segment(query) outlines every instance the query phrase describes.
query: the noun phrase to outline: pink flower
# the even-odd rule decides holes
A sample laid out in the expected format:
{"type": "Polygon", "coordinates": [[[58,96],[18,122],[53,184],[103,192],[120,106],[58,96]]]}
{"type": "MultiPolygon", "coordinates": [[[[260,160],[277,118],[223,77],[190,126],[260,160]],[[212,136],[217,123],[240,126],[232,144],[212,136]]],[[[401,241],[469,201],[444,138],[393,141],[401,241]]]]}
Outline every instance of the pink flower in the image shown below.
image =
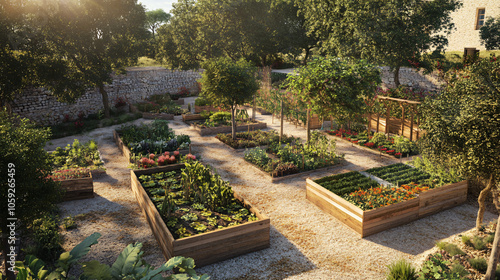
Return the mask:
{"type": "Polygon", "coordinates": [[[164,154],[165,156],[169,156],[169,152],[167,150],[164,154]]]}
{"type": "Polygon", "coordinates": [[[155,154],[151,153],[149,156],[150,159],[154,159],[155,158],[155,154]]]}
{"type": "Polygon", "coordinates": [[[179,151],[174,151],[174,153],[173,153],[176,158],[179,154],[179,151]]]}

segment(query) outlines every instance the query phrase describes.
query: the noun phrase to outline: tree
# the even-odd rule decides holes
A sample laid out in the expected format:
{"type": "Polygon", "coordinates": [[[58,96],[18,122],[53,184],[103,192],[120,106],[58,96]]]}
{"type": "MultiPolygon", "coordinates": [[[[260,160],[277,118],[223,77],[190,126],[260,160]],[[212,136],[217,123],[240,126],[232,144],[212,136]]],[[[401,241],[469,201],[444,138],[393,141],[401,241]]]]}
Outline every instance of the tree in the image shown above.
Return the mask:
{"type": "MultiPolygon", "coordinates": [[[[428,158],[438,162],[449,162],[463,174],[469,178],[479,178],[486,182],[486,186],[481,192],[478,198],[479,208],[476,223],[477,230],[481,227],[484,211],[484,204],[486,196],[492,191],[494,199],[498,201],[499,195],[498,191],[500,176],[500,75],[500,62],[494,56],[490,59],[480,59],[475,63],[461,71],[452,73],[448,78],[448,84],[444,92],[435,99],[429,100],[423,105],[425,118],[421,126],[427,132],[421,140],[421,151],[428,158]]],[[[497,228],[493,249],[488,267],[488,279],[493,279],[497,261],[500,230],[500,222],[497,228]]]]}
{"type": "Polygon", "coordinates": [[[395,85],[399,87],[399,70],[401,66],[407,65],[409,60],[415,61],[419,59],[422,54],[431,50],[435,53],[439,53],[447,43],[446,35],[451,31],[453,25],[449,14],[460,6],[459,0],[435,0],[431,1],[421,0],[384,1],[374,0],[327,0],[301,0],[299,3],[300,11],[304,16],[310,32],[321,39],[321,50],[329,54],[344,57],[350,57],[366,59],[374,63],[379,63],[390,67],[394,72],[395,85]]]}
{"type": "Polygon", "coordinates": [[[156,9],[158,10],[147,11],[146,14],[146,22],[147,28],[151,31],[153,36],[153,40],[156,40],[155,35],[156,30],[162,25],[166,23],[170,20],[171,16],[168,12],[167,14],[163,9],[156,9]]]}
{"type": "Polygon", "coordinates": [[[172,17],[170,23],[163,25],[159,30],[159,43],[158,58],[166,60],[172,67],[185,69],[198,68],[202,62],[208,59],[225,56],[235,60],[242,58],[251,61],[256,65],[268,65],[284,54],[299,55],[304,49],[309,50],[314,43],[306,34],[303,25],[303,18],[297,16],[297,10],[294,3],[286,0],[274,1],[246,0],[242,1],[230,0],[203,0],[199,1],[187,0],[183,0],[173,4],[172,17]]]}
{"type": "Polygon", "coordinates": [[[308,104],[308,109],[312,112],[324,117],[332,115],[338,119],[344,116],[350,116],[363,113],[365,106],[365,100],[373,98],[377,86],[380,82],[380,73],[375,67],[363,61],[344,60],[337,58],[319,58],[310,62],[298,70],[298,75],[290,75],[287,79],[289,89],[295,92],[304,103],[308,104]]]}
{"type": "MultiPolygon", "coordinates": [[[[36,219],[41,218],[43,214],[53,209],[56,203],[61,201],[60,189],[55,182],[47,178],[52,173],[48,154],[43,150],[50,133],[48,129],[35,128],[35,124],[26,119],[21,119],[9,116],[4,109],[0,113],[0,154],[0,166],[2,166],[2,180],[0,184],[0,226],[1,232],[8,236],[3,237],[2,244],[3,256],[10,254],[10,244],[7,238],[12,230],[16,232],[24,229],[36,219]],[[13,223],[13,227],[9,227],[13,223]]],[[[6,264],[9,258],[5,257],[5,268],[11,267],[6,264]]],[[[7,271],[8,275],[13,275],[12,271],[7,271]]]]}
{"type": "Polygon", "coordinates": [[[134,0],[106,0],[97,2],[92,0],[71,0],[63,1],[40,7],[44,12],[38,12],[34,15],[39,17],[43,16],[45,24],[37,25],[35,21],[32,26],[38,26],[38,32],[43,38],[46,48],[50,50],[50,56],[45,57],[52,59],[53,63],[44,65],[39,74],[40,82],[47,88],[60,100],[70,102],[81,96],[87,88],[98,88],[102,97],[105,116],[109,117],[110,108],[108,95],[103,85],[112,81],[111,75],[114,71],[121,73],[125,72],[125,67],[134,64],[137,60],[140,49],[139,39],[145,32],[144,25],[145,17],[144,8],[134,0]]]}
{"type": "Polygon", "coordinates": [[[496,18],[489,18],[481,28],[480,31],[480,36],[481,44],[485,46],[487,50],[491,50],[500,49],[500,17],[496,18]]]}
{"type": "Polygon", "coordinates": [[[214,104],[218,104],[231,109],[232,133],[232,138],[236,140],[236,126],[235,111],[237,106],[252,99],[259,88],[259,85],[256,79],[256,70],[249,61],[241,60],[235,62],[227,58],[220,58],[216,59],[208,60],[203,64],[204,71],[200,80],[202,88],[202,95],[213,102],[214,104]]]}

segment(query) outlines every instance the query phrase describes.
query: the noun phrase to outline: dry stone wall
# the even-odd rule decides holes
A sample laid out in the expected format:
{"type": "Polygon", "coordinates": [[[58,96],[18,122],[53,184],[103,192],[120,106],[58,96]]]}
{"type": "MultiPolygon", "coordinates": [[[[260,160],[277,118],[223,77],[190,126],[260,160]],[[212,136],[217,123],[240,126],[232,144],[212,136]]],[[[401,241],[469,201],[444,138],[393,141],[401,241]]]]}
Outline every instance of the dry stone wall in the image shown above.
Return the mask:
{"type": "MultiPolygon", "coordinates": [[[[444,83],[438,76],[436,73],[426,74],[423,73],[423,70],[418,71],[418,70],[412,68],[408,68],[402,67],[399,73],[400,84],[408,86],[415,89],[423,89],[431,91],[436,91],[440,89],[444,83]]],[[[380,67],[381,72],[382,86],[387,88],[391,88],[395,87],[394,80],[394,75],[389,67],[380,67]]]]}
{"type": "MultiPolygon", "coordinates": [[[[159,67],[148,67],[146,68],[129,68],[126,75],[113,75],[113,82],[105,87],[108,93],[110,102],[110,107],[114,105],[119,97],[124,98],[130,105],[141,101],[152,95],[167,93],[177,93],[181,87],[185,87],[192,92],[198,91],[197,80],[201,78],[201,71],[180,71],[170,70],[159,67]]],[[[88,91],[74,103],[67,103],[59,102],[51,95],[49,91],[42,88],[31,88],[26,90],[15,98],[12,104],[12,108],[13,112],[33,120],[42,125],[56,124],[62,122],[67,115],[71,119],[75,119],[81,114],[85,116],[97,112],[103,108],[101,95],[96,88],[88,91]]]]}

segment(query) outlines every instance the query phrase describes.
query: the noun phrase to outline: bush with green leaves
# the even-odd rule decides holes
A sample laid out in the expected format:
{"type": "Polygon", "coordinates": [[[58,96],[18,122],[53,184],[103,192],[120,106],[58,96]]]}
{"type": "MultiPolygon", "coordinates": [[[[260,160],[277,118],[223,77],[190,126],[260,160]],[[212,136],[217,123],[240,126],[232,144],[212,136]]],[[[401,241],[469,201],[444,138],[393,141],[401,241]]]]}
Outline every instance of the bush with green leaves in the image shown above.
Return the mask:
{"type": "Polygon", "coordinates": [[[471,258],[473,259],[469,259],[469,262],[472,267],[477,270],[481,272],[486,272],[488,265],[486,259],[482,258],[471,258]]]}
{"type": "Polygon", "coordinates": [[[449,266],[450,262],[444,259],[442,255],[438,253],[430,255],[424,263],[420,271],[418,272],[419,280],[447,279],[450,280],[460,280],[462,277],[456,272],[452,272],[449,266]]]}
{"type": "MultiPolygon", "coordinates": [[[[195,264],[193,259],[179,256],[173,257],[164,264],[156,269],[143,260],[142,243],[136,243],[134,244],[129,244],[121,253],[112,266],[102,264],[95,260],[82,263],[83,273],[79,279],[105,279],[109,280],[132,279],[180,280],[207,280],[210,276],[204,275],[198,276],[194,270],[195,264]],[[175,271],[175,273],[165,277],[162,273],[175,271]]],[[[70,275],[71,269],[77,262],[89,252],[91,246],[97,244],[97,240],[101,235],[98,233],[94,233],[77,245],[69,252],[65,252],[61,254],[53,269],[48,268],[44,262],[32,255],[26,256],[25,261],[16,261],[16,268],[18,273],[16,280],[25,280],[36,279],[41,280],[62,279],[62,280],[75,278],[70,275]]]]}
{"type": "Polygon", "coordinates": [[[74,139],[73,145],[68,144],[65,148],[57,147],[54,152],[50,153],[50,157],[53,163],[54,168],[59,169],[65,169],[81,167],[85,167],[91,169],[104,169],[103,163],[100,156],[97,144],[93,139],[83,144],[82,145],[78,139],[74,139]]]}
{"type": "Polygon", "coordinates": [[[460,249],[457,245],[450,243],[441,241],[441,242],[436,243],[436,246],[440,249],[446,251],[449,255],[453,256],[458,255],[465,255],[465,252],[460,249]]]}
{"type": "Polygon", "coordinates": [[[389,280],[417,280],[417,274],[416,270],[407,260],[403,259],[400,260],[392,263],[388,266],[389,271],[386,279],[389,280]]]}

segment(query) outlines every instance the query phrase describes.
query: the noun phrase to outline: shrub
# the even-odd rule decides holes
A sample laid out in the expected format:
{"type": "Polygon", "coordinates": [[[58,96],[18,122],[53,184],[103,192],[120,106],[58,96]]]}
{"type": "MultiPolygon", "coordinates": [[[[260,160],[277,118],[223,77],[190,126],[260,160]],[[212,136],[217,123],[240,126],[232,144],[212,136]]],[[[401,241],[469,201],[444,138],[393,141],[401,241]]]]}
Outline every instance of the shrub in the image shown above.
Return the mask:
{"type": "Polygon", "coordinates": [[[387,276],[387,280],[416,280],[417,278],[416,270],[412,266],[407,260],[403,259],[400,260],[392,263],[388,266],[389,270],[389,272],[387,276]]]}
{"type": "Polygon", "coordinates": [[[465,235],[464,234],[461,238],[463,243],[468,246],[473,246],[472,241],[471,243],[471,238],[469,236],[465,235]]]}
{"type": "Polygon", "coordinates": [[[495,234],[490,234],[484,238],[484,242],[487,243],[491,244],[492,243],[493,243],[495,236],[495,234]]]}
{"type": "Polygon", "coordinates": [[[486,259],[482,258],[472,258],[474,259],[469,259],[469,262],[473,268],[481,272],[486,272],[487,268],[487,263],[486,259]]]}
{"type": "Polygon", "coordinates": [[[463,277],[469,274],[470,274],[465,267],[458,263],[456,263],[452,265],[450,273],[457,275],[461,277],[463,277]]]}
{"type": "Polygon", "coordinates": [[[199,96],[199,97],[195,99],[195,106],[206,106],[210,105],[210,103],[205,97],[199,96]]]}
{"type": "Polygon", "coordinates": [[[377,146],[380,146],[382,144],[386,141],[387,137],[385,134],[380,132],[381,133],[375,133],[373,137],[371,138],[370,142],[374,143],[376,147],[377,146]]]}
{"type": "Polygon", "coordinates": [[[465,251],[464,253],[457,245],[451,243],[443,242],[438,242],[436,245],[438,248],[445,251],[452,256],[459,255],[465,255],[465,251]]]}
{"type": "Polygon", "coordinates": [[[57,256],[62,252],[61,241],[61,237],[59,231],[58,219],[55,215],[48,214],[43,217],[39,219],[35,220],[31,226],[32,234],[35,245],[28,250],[27,250],[29,254],[34,254],[38,256],[45,261],[51,263],[56,260],[57,256]]]}
{"type": "Polygon", "coordinates": [[[478,236],[474,236],[472,240],[472,242],[474,249],[479,250],[484,250],[486,247],[486,243],[484,239],[482,237],[478,236]]]}

